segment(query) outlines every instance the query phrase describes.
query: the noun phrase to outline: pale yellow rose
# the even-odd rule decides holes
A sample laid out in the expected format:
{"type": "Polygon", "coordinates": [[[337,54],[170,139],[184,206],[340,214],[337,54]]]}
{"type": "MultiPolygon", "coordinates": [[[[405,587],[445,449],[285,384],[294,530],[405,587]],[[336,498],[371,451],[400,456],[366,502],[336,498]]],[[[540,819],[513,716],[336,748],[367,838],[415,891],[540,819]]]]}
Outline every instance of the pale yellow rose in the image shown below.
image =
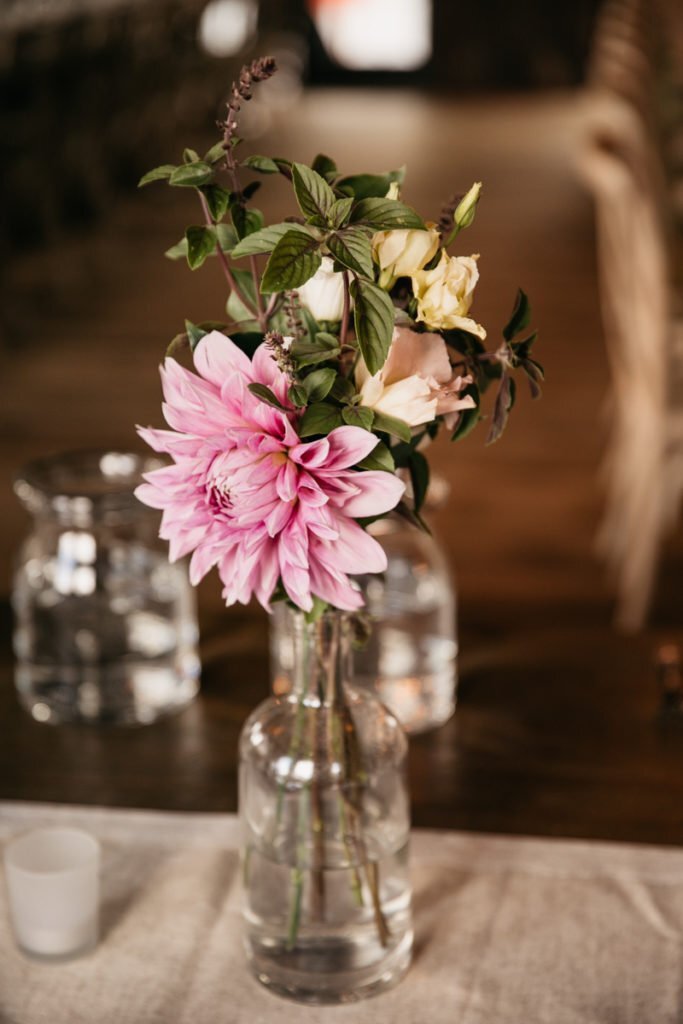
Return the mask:
{"type": "Polygon", "coordinates": [[[416,272],[412,276],[413,289],[417,304],[417,320],[425,323],[428,327],[439,330],[459,328],[474,334],[483,340],[487,335],[483,327],[467,316],[472,303],[474,290],[478,280],[477,255],[469,257],[451,257],[443,250],[440,262],[434,269],[416,272]]]}
{"type": "Polygon", "coordinates": [[[344,293],[344,283],[342,273],[334,271],[333,260],[329,257],[325,256],[315,274],[298,289],[299,299],[317,321],[340,321],[343,315],[344,293]]]}
{"type": "Polygon", "coordinates": [[[385,289],[390,289],[399,277],[409,277],[424,267],[434,256],[438,250],[440,239],[439,232],[435,225],[428,224],[427,229],[398,229],[376,232],[372,241],[373,255],[380,268],[379,286],[385,289]]]}
{"type": "Polygon", "coordinates": [[[473,381],[470,377],[462,377],[455,374],[451,366],[446,345],[442,337],[436,334],[415,332],[406,327],[396,327],[387,359],[380,371],[372,377],[361,357],[356,367],[355,378],[361,397],[361,405],[402,420],[412,427],[432,422],[438,415],[448,419],[463,409],[472,408],[475,404],[471,396],[461,396],[462,390],[473,381]]]}

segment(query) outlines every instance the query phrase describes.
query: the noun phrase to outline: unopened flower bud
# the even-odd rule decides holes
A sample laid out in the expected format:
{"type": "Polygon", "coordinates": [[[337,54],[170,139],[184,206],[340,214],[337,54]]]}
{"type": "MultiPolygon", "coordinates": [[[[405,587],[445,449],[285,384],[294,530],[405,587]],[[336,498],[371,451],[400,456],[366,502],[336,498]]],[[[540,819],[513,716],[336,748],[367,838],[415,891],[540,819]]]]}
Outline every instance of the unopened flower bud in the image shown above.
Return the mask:
{"type": "Polygon", "coordinates": [[[480,195],[482,186],[482,182],[475,182],[457,206],[453,215],[454,223],[458,231],[470,226],[474,219],[477,205],[480,195]]]}

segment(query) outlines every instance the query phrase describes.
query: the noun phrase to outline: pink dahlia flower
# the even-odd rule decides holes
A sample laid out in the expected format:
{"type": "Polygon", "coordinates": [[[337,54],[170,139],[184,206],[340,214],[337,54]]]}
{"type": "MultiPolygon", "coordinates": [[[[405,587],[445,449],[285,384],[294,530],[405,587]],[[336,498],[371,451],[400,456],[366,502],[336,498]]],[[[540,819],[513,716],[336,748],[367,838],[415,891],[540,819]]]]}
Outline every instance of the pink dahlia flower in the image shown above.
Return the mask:
{"type": "Polygon", "coordinates": [[[217,331],[202,338],[193,355],[199,377],[168,358],[161,369],[165,418],[172,431],[139,428],[139,433],[154,450],[171,455],[174,464],[148,473],[136,493],[141,501],[163,511],[160,536],[168,541],[171,561],[191,553],[190,578],[195,585],[214,565],[218,567],[226,603],[248,602],[253,595],[267,608],[279,579],[291,601],[303,610],[311,610],[314,595],[341,609],[354,610],[364,602],[348,575],[384,571],[387,559],[381,546],[354,520],[380,515],[394,508],[405,487],[391,472],[352,470],[374,449],[378,439],[368,431],[352,426],[341,426],[322,439],[304,443],[297,434],[298,413],[287,401],[288,378],[277,366],[265,344],[260,346],[251,361],[232,341],[217,331]],[[268,386],[287,411],[281,411],[253,395],[247,386],[254,381],[268,386]]]}

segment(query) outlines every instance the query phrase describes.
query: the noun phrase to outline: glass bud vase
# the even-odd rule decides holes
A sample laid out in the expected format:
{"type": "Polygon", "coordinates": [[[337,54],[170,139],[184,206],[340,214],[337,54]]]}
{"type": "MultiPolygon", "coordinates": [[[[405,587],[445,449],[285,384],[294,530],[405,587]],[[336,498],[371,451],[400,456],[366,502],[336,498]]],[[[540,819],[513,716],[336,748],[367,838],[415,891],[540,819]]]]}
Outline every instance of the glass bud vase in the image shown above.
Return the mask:
{"type": "MultiPolygon", "coordinates": [[[[457,640],[456,597],[447,557],[435,535],[424,532],[396,514],[372,523],[368,529],[383,546],[387,555],[386,572],[358,578],[372,623],[367,641],[354,650],[354,677],[356,684],[375,691],[398,719],[408,734],[421,733],[442,725],[454,714],[457,686],[457,640]]],[[[283,694],[290,688],[294,651],[283,605],[275,605],[270,626],[270,656],[274,692],[283,694]]]]}
{"type": "Polygon", "coordinates": [[[32,517],[32,527],[18,555],[13,591],[15,623],[16,686],[20,702],[37,721],[51,723],[77,722],[117,724],[146,724],[186,706],[197,694],[199,682],[195,597],[183,563],[169,564],[167,548],[158,538],[158,515],[138,502],[133,492],[143,473],[164,465],[159,459],[118,451],[71,452],[38,460],[25,467],[15,485],[17,495],[32,517]]]}
{"type": "Polygon", "coordinates": [[[250,966],[257,979],[278,993],[307,1003],[340,1003],[359,999],[396,984],[409,966],[412,945],[411,892],[408,870],[409,806],[405,775],[407,740],[398,722],[370,691],[352,686],[350,643],[353,623],[345,613],[329,611],[311,625],[301,613],[286,609],[293,650],[292,687],[286,695],[268,699],[254,711],[244,726],[240,743],[240,814],[243,831],[245,945],[250,966]]]}

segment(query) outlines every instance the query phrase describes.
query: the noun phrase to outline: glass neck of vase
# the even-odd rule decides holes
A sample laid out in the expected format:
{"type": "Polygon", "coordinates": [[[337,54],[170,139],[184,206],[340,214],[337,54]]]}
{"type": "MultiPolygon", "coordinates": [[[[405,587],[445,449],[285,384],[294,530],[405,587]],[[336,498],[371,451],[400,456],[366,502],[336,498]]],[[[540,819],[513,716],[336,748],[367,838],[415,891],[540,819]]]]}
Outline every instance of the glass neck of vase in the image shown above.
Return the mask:
{"type": "Polygon", "coordinates": [[[298,700],[315,705],[334,705],[342,700],[344,683],[351,678],[351,624],[348,614],[335,610],[326,612],[315,622],[307,622],[304,613],[292,612],[293,669],[292,676],[292,693],[298,700]]]}

